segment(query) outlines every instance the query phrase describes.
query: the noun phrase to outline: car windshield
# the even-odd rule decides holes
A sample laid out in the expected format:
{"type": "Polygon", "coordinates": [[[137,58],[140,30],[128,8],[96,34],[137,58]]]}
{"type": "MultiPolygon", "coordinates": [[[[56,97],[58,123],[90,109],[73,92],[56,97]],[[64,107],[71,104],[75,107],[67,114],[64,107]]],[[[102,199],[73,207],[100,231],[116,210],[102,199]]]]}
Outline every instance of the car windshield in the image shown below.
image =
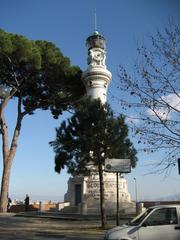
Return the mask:
{"type": "Polygon", "coordinates": [[[149,209],[144,212],[140,214],[129,222],[128,221],[127,225],[132,226],[136,226],[140,224],[143,220],[153,209],[149,209]]]}

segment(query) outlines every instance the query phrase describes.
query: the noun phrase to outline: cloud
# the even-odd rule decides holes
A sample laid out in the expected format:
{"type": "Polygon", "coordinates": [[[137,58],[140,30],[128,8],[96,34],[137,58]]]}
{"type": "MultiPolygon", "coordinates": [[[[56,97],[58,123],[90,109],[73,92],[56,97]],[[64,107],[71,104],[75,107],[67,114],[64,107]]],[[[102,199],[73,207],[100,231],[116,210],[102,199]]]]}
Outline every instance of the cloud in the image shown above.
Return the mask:
{"type": "Polygon", "coordinates": [[[156,115],[162,119],[160,120],[165,120],[163,121],[170,119],[170,118],[172,114],[173,113],[177,111],[177,112],[179,111],[180,113],[180,93],[176,93],[178,94],[170,94],[166,96],[162,96],[158,101],[159,102],[158,105],[161,105],[162,103],[162,107],[160,107],[160,106],[154,109],[154,111],[153,111],[150,109],[147,110],[148,114],[152,116],[156,116],[156,115]]]}

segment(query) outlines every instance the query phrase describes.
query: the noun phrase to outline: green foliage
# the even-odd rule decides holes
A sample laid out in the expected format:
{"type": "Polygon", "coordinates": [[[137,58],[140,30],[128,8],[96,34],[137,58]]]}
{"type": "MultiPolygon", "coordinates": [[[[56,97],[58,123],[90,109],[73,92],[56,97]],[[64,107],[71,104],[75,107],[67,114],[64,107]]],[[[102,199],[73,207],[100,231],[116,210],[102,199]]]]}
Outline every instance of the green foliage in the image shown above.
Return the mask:
{"type": "Polygon", "coordinates": [[[63,111],[73,107],[77,104],[79,100],[85,93],[85,88],[81,80],[81,70],[77,67],[71,66],[70,61],[66,56],[65,58],[58,48],[52,43],[45,41],[33,41],[16,34],[10,34],[0,29],[0,101],[0,131],[2,139],[3,170],[2,177],[0,199],[0,211],[5,212],[7,211],[7,197],[9,186],[10,172],[13,160],[16,152],[18,140],[24,116],[33,114],[36,109],[50,110],[54,117],[57,118],[63,111]],[[4,113],[8,103],[13,99],[16,99],[17,107],[17,113],[14,117],[15,126],[13,136],[9,145],[7,120],[4,113]]]}
{"type": "Polygon", "coordinates": [[[55,118],[65,110],[73,105],[85,93],[85,89],[81,80],[81,70],[77,67],[71,66],[70,61],[67,57],[64,57],[60,50],[52,43],[45,41],[33,41],[19,35],[6,33],[6,32],[0,29],[0,84],[13,90],[17,90],[12,97],[17,98],[21,98],[24,109],[27,114],[31,114],[38,108],[46,110],[46,109],[50,109],[55,118]]]}
{"type": "Polygon", "coordinates": [[[100,100],[91,101],[89,100],[83,100],[76,109],[74,115],[66,121],[63,121],[60,127],[56,129],[56,139],[49,144],[54,148],[55,156],[55,171],[59,173],[66,166],[69,173],[84,173],[84,174],[88,173],[87,163],[92,162],[96,166],[103,165],[106,158],[131,158],[132,167],[135,167],[137,162],[136,151],[133,146],[128,137],[128,128],[125,122],[124,116],[114,117],[113,113],[109,106],[105,106],[101,104],[100,100]]]}

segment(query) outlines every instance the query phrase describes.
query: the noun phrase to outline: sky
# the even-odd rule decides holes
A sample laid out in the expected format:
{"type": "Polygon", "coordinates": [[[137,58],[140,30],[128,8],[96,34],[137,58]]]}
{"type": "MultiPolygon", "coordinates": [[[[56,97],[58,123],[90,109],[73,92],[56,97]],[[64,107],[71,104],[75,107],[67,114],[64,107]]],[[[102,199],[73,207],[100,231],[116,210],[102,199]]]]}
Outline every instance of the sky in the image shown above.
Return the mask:
{"type": "MultiPolygon", "coordinates": [[[[106,63],[113,76],[113,79],[108,92],[114,94],[113,82],[118,79],[117,71],[119,64],[124,65],[130,73],[132,70],[133,64],[137,56],[136,48],[138,42],[144,43],[148,37],[154,33],[156,28],[161,29],[167,23],[169,16],[179,20],[180,14],[180,1],[176,0],[96,0],[87,1],[83,0],[30,0],[0,0],[0,27],[6,31],[23,35],[32,40],[45,40],[53,42],[60,48],[64,55],[70,57],[72,65],[78,65],[84,71],[87,67],[87,50],[85,46],[86,38],[94,32],[95,28],[94,13],[96,8],[97,22],[97,30],[106,38],[107,44],[107,54],[106,63]]],[[[11,174],[9,195],[12,198],[24,199],[27,192],[32,200],[50,200],[63,201],[63,197],[67,190],[67,182],[70,176],[64,171],[59,175],[54,170],[54,154],[52,149],[49,145],[49,141],[55,140],[55,128],[59,126],[62,120],[66,117],[66,113],[57,120],[54,120],[48,111],[42,111],[38,110],[35,114],[24,119],[16,155],[13,164],[11,174]]],[[[163,175],[155,175],[149,174],[149,169],[147,163],[160,157],[160,153],[149,155],[138,153],[139,161],[137,167],[131,173],[126,176],[129,191],[135,200],[135,184],[137,184],[137,192],[138,200],[166,198],[168,196],[180,195],[179,187],[180,177],[176,168],[171,173],[166,179],[163,175]]],[[[16,117],[15,102],[12,102],[8,107],[6,114],[9,126],[9,133],[12,133],[14,122],[14,115],[16,117]]],[[[109,93],[108,101],[115,111],[121,112],[120,106],[113,102],[109,93]]],[[[2,172],[2,157],[0,154],[0,175],[2,172]]]]}

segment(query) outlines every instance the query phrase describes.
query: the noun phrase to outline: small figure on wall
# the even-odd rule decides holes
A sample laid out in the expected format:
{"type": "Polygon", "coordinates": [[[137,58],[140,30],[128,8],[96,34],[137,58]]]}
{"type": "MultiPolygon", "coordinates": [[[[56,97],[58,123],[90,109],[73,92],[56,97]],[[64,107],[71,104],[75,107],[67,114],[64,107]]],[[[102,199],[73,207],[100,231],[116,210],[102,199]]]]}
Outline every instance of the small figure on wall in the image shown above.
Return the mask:
{"type": "Polygon", "coordinates": [[[7,195],[8,201],[7,208],[7,212],[10,212],[10,210],[12,202],[11,198],[8,196],[7,195]]]}
{"type": "Polygon", "coordinates": [[[29,194],[26,194],[26,198],[24,199],[25,207],[25,211],[28,211],[29,209],[29,203],[30,199],[28,195],[29,194]]]}

